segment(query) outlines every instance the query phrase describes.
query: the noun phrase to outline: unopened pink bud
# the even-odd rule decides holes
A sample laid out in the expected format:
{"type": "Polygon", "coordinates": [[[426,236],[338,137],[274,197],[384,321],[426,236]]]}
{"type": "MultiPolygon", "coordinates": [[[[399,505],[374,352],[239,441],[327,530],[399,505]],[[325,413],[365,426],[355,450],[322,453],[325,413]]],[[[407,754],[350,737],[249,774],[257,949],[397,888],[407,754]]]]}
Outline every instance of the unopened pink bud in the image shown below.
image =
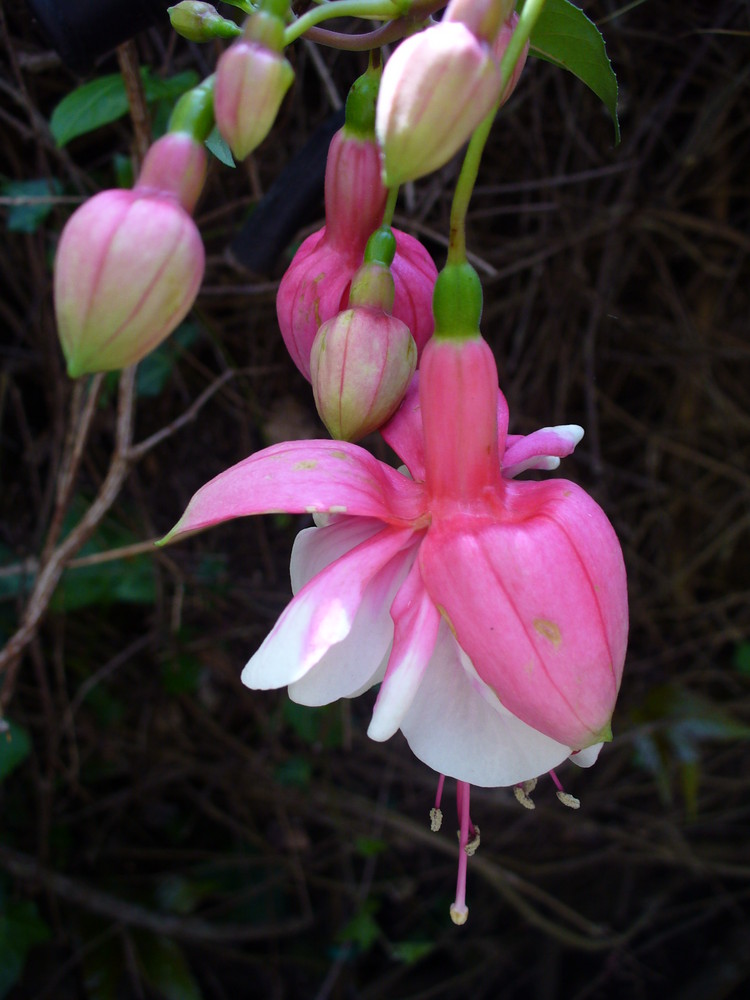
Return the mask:
{"type": "MultiPolygon", "coordinates": [[[[510,39],[518,24],[519,18],[514,11],[502,25],[492,45],[493,56],[499,64],[508,46],[510,39]]],[[[505,103],[516,88],[526,62],[529,50],[529,45],[527,41],[521,54],[515,64],[511,75],[502,93],[501,104],[505,103]]]]}
{"type": "Polygon", "coordinates": [[[417,349],[408,327],[402,322],[381,309],[365,306],[357,306],[342,312],[321,326],[313,342],[310,361],[313,390],[319,414],[332,436],[340,440],[356,441],[383,425],[399,406],[416,367],[417,349]]]}
{"type": "Polygon", "coordinates": [[[465,24],[477,37],[483,39],[491,44],[496,36],[501,24],[510,16],[515,4],[515,0],[451,0],[445,10],[441,23],[458,22],[465,24]]]}
{"type": "MultiPolygon", "coordinates": [[[[325,187],[326,225],[303,242],[283,278],[277,296],[277,314],[281,332],[293,361],[306,378],[310,379],[310,351],[319,327],[347,307],[351,281],[362,262],[367,241],[382,219],[387,194],[381,180],[379,150],[374,140],[352,135],[345,126],[332,140],[327,163],[325,187]]],[[[393,314],[408,326],[420,351],[433,332],[431,302],[437,272],[433,261],[418,240],[395,229],[396,254],[391,268],[395,285],[393,314]]]]}
{"type": "Polygon", "coordinates": [[[139,182],[133,190],[111,190],[100,193],[80,207],[69,219],[59,241],[55,262],[54,295],[58,330],[70,377],[118,369],[136,363],[171,333],[191,308],[203,277],[204,252],[199,233],[186,208],[192,208],[200,189],[205,168],[205,154],[201,146],[182,134],[168,134],[149,150],[139,182]]]}
{"type": "Polygon", "coordinates": [[[294,71],[280,51],[283,44],[283,23],[261,12],[248,19],[243,37],[228,48],[221,57],[217,66],[214,103],[215,117],[220,132],[237,159],[242,160],[266,138],[275,120],[282,101],[294,78],[294,71]]]}
{"type": "Polygon", "coordinates": [[[185,132],[172,132],[163,136],[152,145],[145,156],[136,187],[142,194],[172,194],[187,213],[192,213],[205,183],[207,164],[207,154],[204,146],[185,132]]]}
{"type": "Polygon", "coordinates": [[[460,148],[497,102],[501,84],[498,64],[487,42],[479,38],[463,23],[442,22],[404,40],[388,61],[383,72],[376,112],[376,131],[383,154],[385,184],[392,186],[420,177],[443,166],[460,148]]]}

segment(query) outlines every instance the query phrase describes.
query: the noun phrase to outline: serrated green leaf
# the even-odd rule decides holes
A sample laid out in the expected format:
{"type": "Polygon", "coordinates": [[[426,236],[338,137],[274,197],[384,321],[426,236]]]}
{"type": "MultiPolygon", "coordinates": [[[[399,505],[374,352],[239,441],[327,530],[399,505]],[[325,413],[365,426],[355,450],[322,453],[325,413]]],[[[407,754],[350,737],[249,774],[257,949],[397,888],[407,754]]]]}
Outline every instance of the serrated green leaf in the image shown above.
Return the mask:
{"type": "Polygon", "coordinates": [[[205,141],[205,145],[214,156],[225,165],[232,168],[236,166],[231,150],[221,135],[216,125],[211,132],[205,141]]]}
{"type": "Polygon", "coordinates": [[[29,754],[31,749],[31,741],[27,731],[22,727],[9,720],[4,720],[0,729],[0,783],[15,769],[19,766],[29,754]]]}
{"type": "Polygon", "coordinates": [[[566,0],[547,0],[531,34],[530,43],[530,54],[569,71],[584,83],[603,101],[613,120],[616,144],[620,142],[620,131],[617,113],[618,93],[617,80],[606,52],[604,40],[598,29],[582,10],[566,0]]]}
{"type": "MultiPolygon", "coordinates": [[[[75,138],[115,121],[128,112],[128,99],[122,75],[110,74],[88,82],[70,93],[54,108],[50,121],[50,128],[58,146],[62,147],[75,138]]],[[[163,100],[172,102],[198,82],[198,75],[193,71],[186,71],[164,80],[152,76],[149,67],[143,67],[141,71],[146,101],[150,103],[163,100]]]]}
{"type": "Polygon", "coordinates": [[[32,200],[9,206],[7,214],[7,229],[12,232],[34,233],[54,207],[53,203],[44,199],[61,193],[62,187],[59,181],[53,177],[36,179],[13,181],[4,181],[0,186],[0,191],[5,197],[32,200]]]}

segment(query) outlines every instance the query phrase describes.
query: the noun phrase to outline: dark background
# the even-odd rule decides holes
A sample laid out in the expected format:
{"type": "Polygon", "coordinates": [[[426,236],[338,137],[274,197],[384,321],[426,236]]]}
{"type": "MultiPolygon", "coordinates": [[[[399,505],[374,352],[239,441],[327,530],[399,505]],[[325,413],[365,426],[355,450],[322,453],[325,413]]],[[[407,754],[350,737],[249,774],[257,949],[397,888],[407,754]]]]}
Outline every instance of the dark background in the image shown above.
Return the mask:
{"type": "MultiPolygon", "coordinates": [[[[289,704],[285,692],[249,692],[239,672],[289,599],[288,557],[301,518],[279,516],[238,521],[158,553],[139,545],[168,531],[199,484],[272,440],[321,434],[309,389],[286,356],[275,322],[274,293],[293,246],[252,273],[227,252],[254,207],[364,67],[364,56],[293,46],[297,80],[269,140],[234,172],[214,162],[196,217],[209,253],[206,279],[190,321],[140,370],[135,441],[171,424],[220,378],[225,378],[200,413],[135,466],[86,553],[136,546],[132,557],[69,570],[24,657],[7,710],[20,760],[0,781],[0,985],[12,1000],[268,997],[355,1000],[451,998],[740,998],[750,981],[750,749],[750,343],[750,109],[749,8],[742,0],[583,5],[603,31],[620,82],[623,143],[613,148],[611,124],[598,101],[573,78],[533,60],[493,132],[472,204],[467,238],[485,287],[484,333],[495,350],[516,433],[555,423],[581,422],[587,436],[562,471],[586,487],[609,513],[623,544],[630,579],[631,645],[611,743],[591,770],[559,769],[566,788],[583,802],[578,813],[562,808],[545,779],[527,813],[507,789],[477,790],[472,801],[483,844],[469,867],[469,923],[456,929],[448,918],[457,861],[448,783],[443,832],[428,832],[435,776],[413,758],[400,735],[381,746],[364,737],[372,696],[314,711],[289,704]]],[[[51,313],[51,263],[59,231],[76,203],[127,174],[134,133],[128,117],[57,149],[47,124],[54,105],[85,79],[118,70],[115,56],[103,56],[86,78],[63,65],[22,6],[6,4],[0,16],[0,357],[0,640],[14,633],[44,540],[72,401],[51,313]],[[19,223],[16,180],[55,179],[45,219],[19,223]]],[[[442,265],[455,163],[403,192],[395,222],[419,236],[442,265]]],[[[74,492],[71,519],[80,516],[105,476],[112,447],[117,379],[106,378],[74,492]]],[[[161,79],[191,68],[206,76],[221,46],[190,46],[161,25],[137,35],[135,55],[161,79]]],[[[320,199],[300,224],[297,240],[321,223],[320,199]]],[[[156,129],[167,110],[153,106],[156,129]]]]}

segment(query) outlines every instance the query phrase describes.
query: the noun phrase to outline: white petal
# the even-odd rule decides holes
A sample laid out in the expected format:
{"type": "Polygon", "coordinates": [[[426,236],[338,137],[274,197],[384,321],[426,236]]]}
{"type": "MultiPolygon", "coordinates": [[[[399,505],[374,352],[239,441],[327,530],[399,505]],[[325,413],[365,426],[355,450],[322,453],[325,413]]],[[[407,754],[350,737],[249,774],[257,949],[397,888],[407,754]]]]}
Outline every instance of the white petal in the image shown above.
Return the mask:
{"type": "Polygon", "coordinates": [[[345,639],[350,632],[370,581],[403,549],[414,549],[413,534],[410,529],[385,528],[338,558],[315,576],[303,587],[284,611],[269,635],[244,669],[241,680],[249,687],[263,689],[280,687],[298,681],[323,658],[331,647],[345,639]]]}
{"type": "Polygon", "coordinates": [[[571,754],[569,759],[580,767],[587,768],[593,765],[596,761],[604,743],[598,743],[571,754]]]}
{"type": "Polygon", "coordinates": [[[290,561],[290,572],[292,591],[295,595],[315,576],[342,556],[383,529],[383,522],[376,519],[340,516],[336,519],[328,521],[325,525],[301,530],[295,538],[290,561]]]}
{"type": "Polygon", "coordinates": [[[443,621],[440,627],[437,644],[421,685],[401,725],[401,729],[415,755],[434,770],[472,784],[487,787],[513,785],[544,773],[557,766],[569,756],[570,749],[534,730],[509,713],[492,692],[478,677],[473,667],[443,621]]]}
{"type": "Polygon", "coordinates": [[[388,609],[416,557],[416,546],[397,554],[368,584],[350,631],[344,639],[331,647],[315,666],[300,679],[289,685],[289,696],[295,702],[311,706],[328,704],[342,697],[355,697],[379,681],[384,670],[393,637],[393,623],[388,609]]]}
{"type": "Polygon", "coordinates": [[[390,615],[395,623],[395,636],[383,682],[377,698],[368,732],[370,738],[377,741],[386,741],[397,731],[417,692],[429,663],[436,643],[440,618],[438,611],[424,588],[418,564],[415,560],[408,577],[393,601],[390,615]]]}

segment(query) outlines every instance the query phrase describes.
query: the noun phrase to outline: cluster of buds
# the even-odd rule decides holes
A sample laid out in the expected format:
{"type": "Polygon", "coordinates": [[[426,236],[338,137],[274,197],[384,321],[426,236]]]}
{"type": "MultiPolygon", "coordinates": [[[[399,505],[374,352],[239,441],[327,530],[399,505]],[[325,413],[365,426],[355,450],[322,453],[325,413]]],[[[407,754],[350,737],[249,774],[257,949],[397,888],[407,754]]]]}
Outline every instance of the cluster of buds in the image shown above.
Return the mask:
{"type": "MultiPolygon", "coordinates": [[[[293,361],[307,379],[311,379],[310,358],[313,343],[320,327],[347,307],[353,278],[362,264],[368,239],[380,225],[386,204],[387,191],[382,182],[380,153],[373,132],[375,101],[380,73],[368,71],[353,86],[347,101],[345,126],[333,137],[328,154],[325,182],[325,226],[302,243],[281,282],[277,298],[277,314],[280,330],[293,361]]],[[[407,326],[420,352],[433,331],[431,300],[437,272],[433,261],[420,242],[409,235],[394,228],[395,252],[390,268],[394,288],[391,314],[407,326]]]]}

